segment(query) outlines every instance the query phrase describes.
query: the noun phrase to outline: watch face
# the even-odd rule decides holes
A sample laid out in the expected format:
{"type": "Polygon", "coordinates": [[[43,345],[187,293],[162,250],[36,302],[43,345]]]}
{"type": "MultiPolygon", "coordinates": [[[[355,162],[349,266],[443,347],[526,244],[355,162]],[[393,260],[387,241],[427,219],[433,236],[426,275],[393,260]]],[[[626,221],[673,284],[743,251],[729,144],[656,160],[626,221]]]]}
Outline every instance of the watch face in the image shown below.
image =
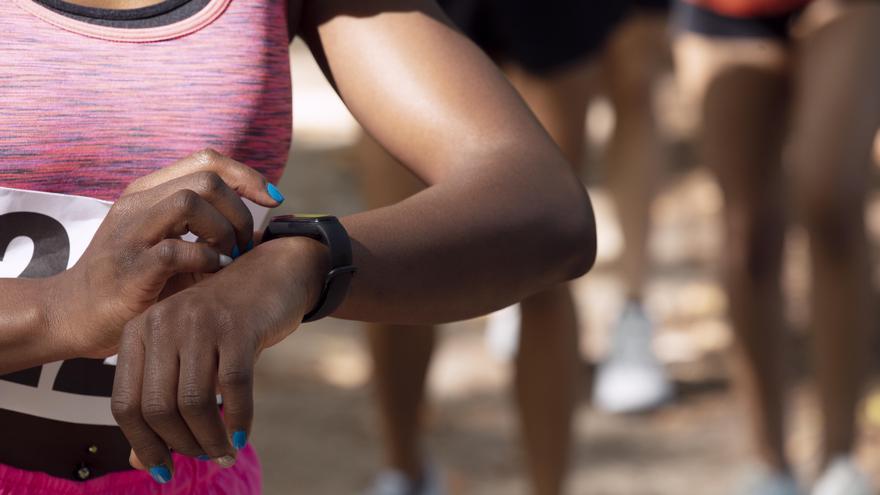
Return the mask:
{"type": "Polygon", "coordinates": [[[296,214],[286,215],[273,217],[271,221],[294,222],[312,222],[333,221],[337,220],[335,216],[324,214],[306,214],[298,213],[296,214]]]}

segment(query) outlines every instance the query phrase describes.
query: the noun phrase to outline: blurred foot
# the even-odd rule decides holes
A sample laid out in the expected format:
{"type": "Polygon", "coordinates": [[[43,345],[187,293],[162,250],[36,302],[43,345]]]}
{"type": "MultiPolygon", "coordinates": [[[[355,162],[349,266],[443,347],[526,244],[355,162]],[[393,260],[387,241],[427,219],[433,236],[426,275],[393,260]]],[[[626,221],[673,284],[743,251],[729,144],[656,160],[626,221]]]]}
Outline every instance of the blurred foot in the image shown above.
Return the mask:
{"type": "Polygon", "coordinates": [[[815,485],[812,491],[812,495],[873,495],[875,492],[871,487],[869,479],[855,464],[849,456],[839,456],[834,459],[826,469],[815,485]]]}
{"type": "Polygon", "coordinates": [[[487,318],[485,341],[490,352],[497,360],[505,362],[511,360],[517,352],[519,341],[519,330],[521,317],[519,304],[515,304],[489,314],[487,318]]]}
{"type": "Polygon", "coordinates": [[[753,475],[749,482],[745,483],[743,489],[737,493],[743,495],[800,495],[801,492],[796,482],[791,475],[767,470],[762,470],[753,475]]]}
{"type": "Polygon", "coordinates": [[[594,388],[593,402],[596,407],[607,412],[616,413],[630,413],[646,411],[657,407],[668,400],[672,395],[672,387],[664,368],[655,355],[652,348],[652,340],[653,328],[639,304],[630,301],[626,306],[614,331],[610,351],[604,362],[599,365],[594,388]]]}
{"type": "Polygon", "coordinates": [[[376,478],[373,485],[364,495],[445,495],[445,490],[439,476],[433,468],[428,468],[422,480],[415,482],[409,479],[406,475],[399,471],[393,470],[386,470],[380,473],[376,478]]]}

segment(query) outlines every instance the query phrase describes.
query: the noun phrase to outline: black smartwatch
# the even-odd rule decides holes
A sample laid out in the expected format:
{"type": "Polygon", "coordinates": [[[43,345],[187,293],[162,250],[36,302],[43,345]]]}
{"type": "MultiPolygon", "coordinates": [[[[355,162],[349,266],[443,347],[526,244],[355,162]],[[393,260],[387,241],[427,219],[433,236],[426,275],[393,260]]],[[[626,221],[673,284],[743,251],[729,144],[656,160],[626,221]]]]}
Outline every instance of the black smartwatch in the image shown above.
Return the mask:
{"type": "Polygon", "coordinates": [[[328,247],[330,262],[330,269],[327,274],[316,306],[303,317],[303,322],[315,321],[330,314],[338,308],[346,297],[351,281],[356,269],[353,265],[351,243],[346,230],[335,216],[296,214],[276,217],[272,218],[262,237],[263,242],[283,237],[307,237],[320,241],[328,247]]]}

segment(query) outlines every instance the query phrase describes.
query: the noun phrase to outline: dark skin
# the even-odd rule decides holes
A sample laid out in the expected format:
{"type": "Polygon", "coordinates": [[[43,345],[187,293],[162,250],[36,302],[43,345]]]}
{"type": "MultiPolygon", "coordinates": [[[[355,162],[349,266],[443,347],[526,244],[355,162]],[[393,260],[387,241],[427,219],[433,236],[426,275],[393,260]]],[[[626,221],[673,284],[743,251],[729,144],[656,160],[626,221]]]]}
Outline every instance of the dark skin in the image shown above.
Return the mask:
{"type": "MultiPolygon", "coordinates": [[[[588,271],[595,257],[595,224],[587,196],[562,155],[501,74],[475,46],[451,27],[433,1],[322,0],[290,2],[290,24],[307,42],[352,113],[377,140],[429,186],[424,191],[400,203],[341,219],[352,239],[357,274],[345,303],[333,315],[341,318],[414,324],[437,323],[481,315],[588,271]]],[[[133,465],[173,467],[169,449],[191,456],[206,454],[225,467],[234,463],[233,432],[249,432],[252,416],[252,371],[258,352],[290,335],[315,303],[327,269],[326,250],[316,241],[294,237],[260,245],[211,277],[187,279],[194,284],[160,301],[125,314],[126,324],[107,318],[94,349],[68,348],[71,336],[42,316],[39,284],[53,285],[56,279],[0,281],[0,312],[11,328],[41,328],[55,344],[5,371],[53,360],[110,353],[106,345],[119,339],[119,359],[112,403],[114,415],[134,449],[133,465]],[[218,386],[225,400],[222,420],[213,401],[218,386]]],[[[155,173],[135,187],[139,194],[159,188],[183,172],[155,173]]],[[[13,330],[0,352],[12,354],[31,345],[26,335],[18,348],[13,330]]],[[[66,314],[74,302],[57,300],[52,314],[66,314]]],[[[229,244],[228,235],[213,242],[218,253],[229,244]]],[[[78,285],[72,293],[92,290],[78,285]]],[[[88,2],[112,6],[119,2],[88,2]]]]}
{"type": "Polygon", "coordinates": [[[194,154],[161,171],[133,182],[114,205],[86,251],[74,267],[57,276],[44,279],[0,279],[3,330],[0,337],[0,374],[49,362],[76,357],[105,357],[116,353],[121,329],[130,320],[154,304],[173,287],[190,285],[205,274],[218,271],[224,263],[220,254],[228,255],[236,244],[243,250],[253,239],[253,219],[239,196],[269,207],[279,205],[266,191],[267,181],[253,169],[209,151],[194,154]],[[177,238],[190,230],[204,242],[190,243],[177,238]]]}

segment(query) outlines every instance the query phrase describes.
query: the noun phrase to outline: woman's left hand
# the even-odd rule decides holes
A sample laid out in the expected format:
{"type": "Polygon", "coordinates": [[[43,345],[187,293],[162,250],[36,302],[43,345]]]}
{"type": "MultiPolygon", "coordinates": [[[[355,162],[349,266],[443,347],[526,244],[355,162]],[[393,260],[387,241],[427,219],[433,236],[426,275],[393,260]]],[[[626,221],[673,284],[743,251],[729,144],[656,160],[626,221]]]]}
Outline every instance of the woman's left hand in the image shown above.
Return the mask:
{"type": "Polygon", "coordinates": [[[279,342],[297,328],[304,314],[317,303],[328,264],[326,248],[318,242],[307,238],[284,238],[262,244],[216,274],[154,305],[126,325],[121,341],[112,399],[112,413],[133,448],[132,465],[140,468],[147,467],[156,481],[167,482],[174,475],[170,450],[189,456],[206,456],[226,468],[234,463],[236,451],[244,446],[250,429],[253,411],[253,370],[256,358],[262,350],[279,342]],[[223,418],[215,400],[218,389],[223,398],[223,418]]]}

